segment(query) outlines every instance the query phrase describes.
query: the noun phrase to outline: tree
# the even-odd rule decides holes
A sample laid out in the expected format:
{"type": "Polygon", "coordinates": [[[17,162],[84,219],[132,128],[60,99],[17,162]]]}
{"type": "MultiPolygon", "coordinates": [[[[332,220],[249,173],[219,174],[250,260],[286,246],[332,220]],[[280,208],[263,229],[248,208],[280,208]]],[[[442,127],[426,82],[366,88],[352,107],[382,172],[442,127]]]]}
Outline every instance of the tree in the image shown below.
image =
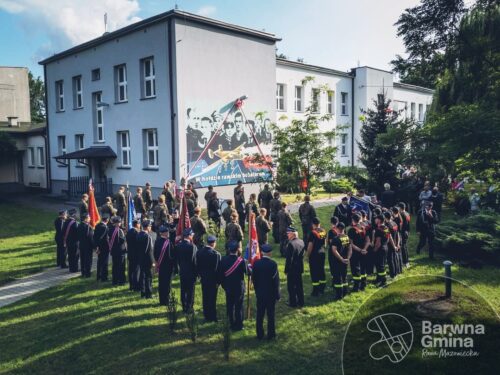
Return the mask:
{"type": "MultiPolygon", "coordinates": [[[[330,120],[330,115],[321,116],[314,112],[316,102],[312,99],[305,111],[303,119],[293,119],[288,126],[281,128],[275,125],[273,127],[274,140],[273,151],[273,156],[277,164],[277,183],[284,189],[290,191],[299,186],[300,182],[304,177],[307,181],[307,189],[310,193],[311,184],[317,182],[326,176],[333,174],[336,164],[335,160],[337,149],[329,145],[335,136],[335,130],[324,132],[320,132],[320,122],[330,120]]],[[[309,83],[314,81],[314,77],[306,77],[302,82],[304,87],[309,83]]],[[[320,90],[327,90],[325,86],[320,90]]]]}
{"type": "Polygon", "coordinates": [[[382,93],[380,100],[374,102],[375,109],[363,109],[361,119],[363,124],[360,132],[361,140],[358,144],[360,151],[360,160],[366,168],[368,176],[368,189],[371,191],[381,192],[384,183],[389,183],[394,187],[398,186],[397,171],[397,166],[401,163],[406,163],[411,156],[411,150],[408,146],[416,129],[415,121],[399,117],[400,112],[394,111],[390,108],[391,101],[386,98],[385,93],[382,93]]]}
{"type": "Polygon", "coordinates": [[[45,97],[44,84],[40,77],[34,78],[33,74],[30,71],[28,74],[29,83],[30,99],[31,121],[35,123],[45,122],[45,115],[46,111],[45,106],[45,97]]]}

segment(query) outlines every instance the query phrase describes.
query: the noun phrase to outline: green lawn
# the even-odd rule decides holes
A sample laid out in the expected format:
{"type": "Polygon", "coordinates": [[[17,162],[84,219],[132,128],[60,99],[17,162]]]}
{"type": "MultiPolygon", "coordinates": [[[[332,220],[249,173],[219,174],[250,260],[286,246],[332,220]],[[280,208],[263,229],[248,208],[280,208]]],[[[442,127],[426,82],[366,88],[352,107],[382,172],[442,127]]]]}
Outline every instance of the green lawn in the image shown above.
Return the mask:
{"type": "MultiPolygon", "coordinates": [[[[331,198],[337,198],[340,200],[341,197],[345,196],[345,194],[329,193],[321,189],[316,189],[312,191],[311,197],[313,201],[314,200],[324,199],[331,198]]],[[[302,202],[305,195],[304,193],[299,193],[295,194],[281,194],[281,200],[289,204],[292,203],[302,202]]]]}
{"type": "Polygon", "coordinates": [[[30,209],[7,203],[0,203],[0,211],[2,214],[0,217],[0,285],[4,284],[16,278],[22,277],[39,271],[50,266],[55,266],[55,248],[53,226],[53,222],[55,218],[54,214],[37,209],[30,209]]]}
{"type": "MultiPolygon", "coordinates": [[[[201,316],[201,290],[198,284],[196,291],[196,306],[199,323],[198,341],[192,344],[183,317],[178,321],[176,333],[170,332],[165,309],[157,306],[157,300],[147,301],[128,291],[128,287],[113,287],[108,283],[100,286],[93,279],[74,279],[60,286],[47,290],[0,310],[0,373],[69,373],[73,374],[88,373],[150,374],[181,373],[253,374],[262,373],[306,373],[314,374],[341,373],[340,356],[345,330],[354,313],[377,289],[370,285],[364,293],[351,294],[341,302],[333,303],[331,288],[319,300],[308,296],[311,289],[307,266],[304,278],[306,293],[306,307],[300,310],[290,309],[285,304],[287,298],[283,259],[278,257],[282,279],[282,300],[277,307],[277,341],[268,343],[255,340],[255,320],[245,321],[246,329],[233,335],[230,362],[224,361],[222,350],[222,323],[203,324],[201,316]]],[[[453,266],[453,276],[471,286],[489,301],[496,311],[500,311],[500,278],[498,269],[487,267],[475,270],[453,266]]],[[[442,260],[429,261],[425,256],[414,256],[416,239],[414,234],[411,239],[412,266],[404,276],[423,274],[443,275],[442,260]]],[[[316,210],[326,224],[333,207],[326,207],[316,210]]],[[[225,305],[223,292],[219,289],[218,304],[219,317],[223,316],[225,305]]],[[[179,282],[175,279],[174,287],[178,296],[179,282]]]]}

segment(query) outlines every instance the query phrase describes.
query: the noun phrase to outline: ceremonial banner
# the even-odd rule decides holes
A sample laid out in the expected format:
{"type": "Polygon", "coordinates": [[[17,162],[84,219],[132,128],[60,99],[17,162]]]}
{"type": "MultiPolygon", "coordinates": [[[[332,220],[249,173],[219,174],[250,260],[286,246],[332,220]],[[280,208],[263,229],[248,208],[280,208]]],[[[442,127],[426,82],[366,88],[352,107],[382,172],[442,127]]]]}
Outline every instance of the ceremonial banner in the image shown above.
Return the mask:
{"type": "Polygon", "coordinates": [[[365,201],[354,196],[351,196],[350,199],[349,204],[353,212],[358,212],[362,210],[363,210],[368,214],[370,211],[369,203],[365,201]]]}
{"type": "Polygon", "coordinates": [[[90,226],[94,229],[96,225],[100,220],[100,216],[99,212],[97,208],[94,192],[94,188],[92,183],[92,179],[90,179],[89,184],[89,202],[88,207],[90,219],[90,226]]]}
{"type": "Polygon", "coordinates": [[[184,190],[180,190],[178,194],[180,196],[181,202],[181,210],[178,224],[176,230],[176,235],[175,242],[176,244],[182,240],[183,238],[183,233],[184,229],[189,228],[191,228],[191,226],[188,209],[187,208],[187,202],[185,198],[184,190]]]}
{"type": "Polygon", "coordinates": [[[131,229],[132,227],[132,221],[135,219],[136,215],[135,206],[133,200],[132,195],[129,191],[128,193],[128,197],[127,212],[127,225],[128,229],[131,229]]]}
{"type": "Polygon", "coordinates": [[[248,263],[248,266],[251,270],[255,261],[259,260],[261,256],[259,247],[256,227],[255,218],[255,214],[251,212],[249,219],[249,240],[246,248],[245,257],[248,263]]]}

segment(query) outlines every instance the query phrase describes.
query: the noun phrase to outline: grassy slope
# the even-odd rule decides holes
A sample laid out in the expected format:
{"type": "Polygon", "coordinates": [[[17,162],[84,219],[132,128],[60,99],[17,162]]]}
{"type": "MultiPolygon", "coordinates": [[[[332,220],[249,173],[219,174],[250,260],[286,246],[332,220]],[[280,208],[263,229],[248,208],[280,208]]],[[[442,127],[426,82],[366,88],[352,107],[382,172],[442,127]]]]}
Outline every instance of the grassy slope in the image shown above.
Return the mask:
{"type": "MultiPolygon", "coordinates": [[[[178,329],[174,335],[169,330],[165,310],[153,302],[142,300],[123,287],[112,288],[109,284],[99,285],[93,280],[72,280],[61,286],[47,290],[13,305],[0,309],[0,372],[29,373],[64,373],[186,373],[198,370],[204,373],[277,373],[340,373],[340,354],[345,327],[358,308],[376,289],[370,286],[365,293],[352,294],[340,303],[333,303],[331,291],[319,299],[309,298],[310,282],[308,274],[304,275],[307,307],[301,310],[293,310],[286,307],[286,282],[282,273],[283,301],[277,305],[277,323],[278,341],[270,343],[255,340],[254,321],[247,321],[245,331],[234,334],[230,361],[225,363],[221,350],[221,324],[202,324],[200,316],[199,337],[197,344],[190,343],[183,317],[178,323],[178,329]]],[[[500,310],[499,276],[497,269],[489,268],[474,270],[453,267],[454,277],[474,286],[496,309],[500,310]]],[[[431,262],[423,257],[413,257],[413,268],[404,274],[442,274],[441,260],[431,262]]],[[[218,298],[219,317],[224,314],[224,293],[220,291],[218,298]]],[[[333,208],[322,208],[317,211],[326,223],[333,208]]],[[[198,284],[196,291],[196,308],[201,309],[201,291],[198,284]]],[[[282,259],[278,258],[281,273],[284,265],[282,259]]],[[[178,296],[178,278],[173,284],[178,296]]],[[[415,235],[411,241],[411,250],[415,248],[415,235]]]]}
{"type": "Polygon", "coordinates": [[[42,269],[55,265],[55,247],[53,229],[54,214],[36,209],[29,209],[6,203],[0,204],[0,229],[0,285],[4,284],[12,280],[29,274],[38,272],[42,269]]]}

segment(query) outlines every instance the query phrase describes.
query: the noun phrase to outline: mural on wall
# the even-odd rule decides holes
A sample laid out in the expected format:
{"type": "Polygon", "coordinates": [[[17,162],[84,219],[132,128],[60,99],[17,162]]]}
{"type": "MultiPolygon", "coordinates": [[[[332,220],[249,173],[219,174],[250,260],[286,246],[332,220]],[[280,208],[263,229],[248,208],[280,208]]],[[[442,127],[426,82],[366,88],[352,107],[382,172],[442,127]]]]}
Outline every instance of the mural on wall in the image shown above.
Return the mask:
{"type": "Polygon", "coordinates": [[[206,111],[200,111],[194,107],[189,107],[187,111],[186,139],[187,143],[187,170],[191,172],[188,180],[193,182],[195,187],[231,185],[241,180],[245,183],[267,181],[271,179],[271,172],[268,165],[271,161],[272,140],[271,129],[271,121],[261,113],[254,114],[251,119],[246,110],[247,120],[241,110],[232,111],[228,113],[229,109],[206,111]],[[210,144],[208,144],[220,126],[222,127],[210,144]],[[257,144],[258,143],[263,155],[262,157],[257,144]],[[255,135],[256,143],[252,134],[252,130],[255,135]]]}

